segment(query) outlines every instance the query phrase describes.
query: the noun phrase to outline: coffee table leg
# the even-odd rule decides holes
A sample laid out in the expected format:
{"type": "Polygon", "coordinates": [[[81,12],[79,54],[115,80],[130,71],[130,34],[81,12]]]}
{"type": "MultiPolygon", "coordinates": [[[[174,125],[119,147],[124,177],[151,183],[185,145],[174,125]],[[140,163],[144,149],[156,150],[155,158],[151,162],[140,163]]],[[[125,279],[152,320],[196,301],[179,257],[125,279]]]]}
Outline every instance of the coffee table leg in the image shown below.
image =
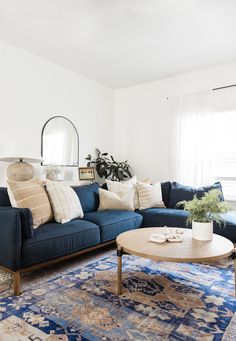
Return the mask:
{"type": "Polygon", "coordinates": [[[122,247],[118,246],[117,249],[118,264],[117,275],[117,294],[120,295],[121,295],[122,291],[121,289],[122,283],[122,247]]]}

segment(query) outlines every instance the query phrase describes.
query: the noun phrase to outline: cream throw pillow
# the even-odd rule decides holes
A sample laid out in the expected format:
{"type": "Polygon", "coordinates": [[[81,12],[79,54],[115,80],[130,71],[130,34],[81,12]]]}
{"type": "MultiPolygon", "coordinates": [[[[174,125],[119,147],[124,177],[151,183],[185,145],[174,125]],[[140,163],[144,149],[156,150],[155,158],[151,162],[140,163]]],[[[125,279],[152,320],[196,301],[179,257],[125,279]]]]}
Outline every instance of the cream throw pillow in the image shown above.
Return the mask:
{"type": "Polygon", "coordinates": [[[162,197],[161,184],[160,182],[156,183],[153,185],[147,184],[137,181],[137,184],[136,182],[138,192],[140,205],[139,209],[141,210],[154,207],[165,207],[162,197]]]}
{"type": "MultiPolygon", "coordinates": [[[[140,204],[139,202],[139,198],[136,184],[137,182],[137,177],[135,176],[130,179],[124,182],[120,182],[108,180],[106,180],[108,190],[114,193],[118,193],[123,192],[129,190],[133,192],[134,198],[134,207],[135,209],[139,209],[140,204]]],[[[150,179],[149,178],[142,181],[145,183],[150,183],[150,179]]]]}
{"type": "Polygon", "coordinates": [[[134,192],[129,190],[120,192],[119,193],[115,193],[99,188],[99,199],[100,201],[98,211],[111,210],[121,210],[134,211],[134,203],[133,199],[134,197],[134,192]]]}
{"type": "Polygon", "coordinates": [[[10,202],[13,207],[24,208],[29,208],[32,212],[33,222],[33,226],[35,229],[42,224],[46,223],[52,219],[52,212],[50,203],[46,192],[43,183],[38,179],[34,179],[32,180],[23,182],[19,182],[11,180],[8,180],[8,190],[10,202]]]}
{"type": "Polygon", "coordinates": [[[77,218],[83,218],[83,212],[79,198],[73,189],[69,185],[61,184],[57,182],[50,181],[46,181],[46,187],[52,207],[55,221],[63,224],[77,218]]]}
{"type": "Polygon", "coordinates": [[[136,187],[135,183],[123,183],[116,181],[106,180],[108,191],[109,191],[113,193],[118,194],[118,196],[122,193],[127,193],[127,191],[131,192],[133,196],[134,206],[135,210],[137,208],[138,202],[138,197],[136,191],[136,187]]]}

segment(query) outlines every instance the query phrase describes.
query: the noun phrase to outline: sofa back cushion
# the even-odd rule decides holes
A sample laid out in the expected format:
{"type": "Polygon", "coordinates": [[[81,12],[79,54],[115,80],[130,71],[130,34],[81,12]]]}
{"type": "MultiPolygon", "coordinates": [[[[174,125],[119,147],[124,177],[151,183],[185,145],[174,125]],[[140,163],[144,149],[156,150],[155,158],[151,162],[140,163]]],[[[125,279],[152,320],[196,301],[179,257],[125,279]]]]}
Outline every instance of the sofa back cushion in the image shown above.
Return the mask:
{"type": "Polygon", "coordinates": [[[222,187],[220,182],[217,182],[210,186],[205,186],[197,188],[192,187],[190,186],[186,186],[176,182],[172,182],[171,186],[170,199],[169,207],[172,208],[178,208],[180,209],[184,207],[178,206],[177,207],[178,202],[182,201],[183,200],[189,201],[193,199],[193,198],[196,193],[197,198],[199,199],[207,192],[208,192],[213,189],[217,189],[221,191],[222,193],[221,198],[222,202],[224,199],[223,194],[222,187]]]}
{"type": "Polygon", "coordinates": [[[168,208],[169,208],[170,197],[171,187],[171,182],[169,181],[165,182],[162,182],[161,185],[162,195],[162,199],[167,209],[168,208]]]}
{"type": "Polygon", "coordinates": [[[8,194],[7,189],[6,187],[0,187],[0,206],[6,207],[7,206],[11,206],[11,205],[8,194]]]}
{"type": "Polygon", "coordinates": [[[99,203],[99,194],[98,190],[101,186],[96,182],[88,185],[74,186],[72,187],[78,196],[84,213],[86,213],[99,210],[98,209],[99,203]]]}

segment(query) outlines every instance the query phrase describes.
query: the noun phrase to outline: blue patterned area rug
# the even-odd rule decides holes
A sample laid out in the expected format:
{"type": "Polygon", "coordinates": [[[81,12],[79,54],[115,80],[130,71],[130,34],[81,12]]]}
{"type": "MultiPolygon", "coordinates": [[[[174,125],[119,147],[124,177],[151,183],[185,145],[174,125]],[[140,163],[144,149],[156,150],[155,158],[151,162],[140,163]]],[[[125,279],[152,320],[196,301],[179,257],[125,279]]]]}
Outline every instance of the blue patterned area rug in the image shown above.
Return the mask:
{"type": "Polygon", "coordinates": [[[91,341],[101,340],[106,341],[148,340],[191,341],[199,340],[204,341],[236,341],[236,301],[234,297],[234,287],[233,262],[228,259],[213,265],[205,264],[181,264],[164,262],[156,263],[148,260],[125,255],[123,259],[123,295],[117,296],[116,292],[116,274],[117,260],[114,253],[89,262],[72,272],[64,274],[43,283],[35,285],[24,291],[20,297],[7,297],[0,300],[0,341],[21,340],[43,340],[52,341],[56,340],[91,341]]]}

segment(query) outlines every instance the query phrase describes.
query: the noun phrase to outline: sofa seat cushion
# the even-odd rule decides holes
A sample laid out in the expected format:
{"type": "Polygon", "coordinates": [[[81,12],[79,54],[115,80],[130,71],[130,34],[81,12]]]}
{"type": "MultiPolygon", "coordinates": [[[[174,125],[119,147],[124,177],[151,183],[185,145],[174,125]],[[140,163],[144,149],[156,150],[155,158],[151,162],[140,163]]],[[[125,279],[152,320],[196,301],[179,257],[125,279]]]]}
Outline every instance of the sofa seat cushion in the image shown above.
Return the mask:
{"type": "Polygon", "coordinates": [[[183,210],[178,209],[158,208],[149,208],[151,209],[141,210],[137,212],[143,216],[143,227],[160,227],[164,226],[175,227],[186,227],[186,220],[188,216],[188,212],[183,210]]]}
{"type": "Polygon", "coordinates": [[[30,265],[43,262],[54,258],[69,254],[100,243],[100,232],[98,226],[90,222],[76,219],[64,224],[53,223],[49,223],[42,225],[37,229],[34,232],[33,238],[24,242],[22,248],[22,267],[30,266],[30,265]]]}
{"type": "Polygon", "coordinates": [[[109,211],[97,211],[84,214],[84,219],[92,222],[96,224],[100,227],[100,232],[101,242],[108,241],[114,239],[121,233],[130,230],[135,229],[140,227],[142,223],[142,216],[137,213],[128,211],[107,210],[109,211]]]}

